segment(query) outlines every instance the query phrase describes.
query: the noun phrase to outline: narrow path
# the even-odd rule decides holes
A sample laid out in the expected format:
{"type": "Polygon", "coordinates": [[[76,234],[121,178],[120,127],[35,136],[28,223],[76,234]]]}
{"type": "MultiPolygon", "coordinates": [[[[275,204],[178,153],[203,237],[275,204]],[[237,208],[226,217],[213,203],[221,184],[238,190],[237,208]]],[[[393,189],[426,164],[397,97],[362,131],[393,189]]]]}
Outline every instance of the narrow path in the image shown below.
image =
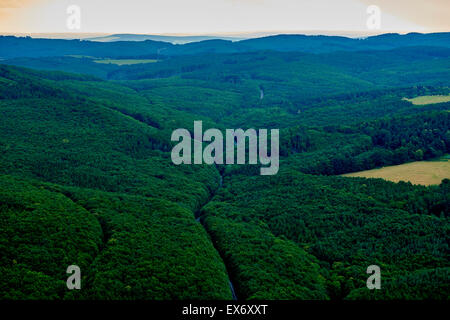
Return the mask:
{"type": "Polygon", "coordinates": [[[213,246],[222,260],[225,267],[228,279],[230,289],[232,294],[232,298],[233,300],[237,300],[237,296],[232,282],[228,270],[226,263],[219,251],[214,244],[212,240],[211,236],[208,232],[207,228],[204,225],[201,219],[200,213],[203,207],[207,205],[214,197],[223,185],[223,178],[221,174],[220,179],[219,186],[211,195],[206,203],[204,203],[202,207],[195,212],[195,220],[201,224],[211,240],[211,242],[213,246]]]}

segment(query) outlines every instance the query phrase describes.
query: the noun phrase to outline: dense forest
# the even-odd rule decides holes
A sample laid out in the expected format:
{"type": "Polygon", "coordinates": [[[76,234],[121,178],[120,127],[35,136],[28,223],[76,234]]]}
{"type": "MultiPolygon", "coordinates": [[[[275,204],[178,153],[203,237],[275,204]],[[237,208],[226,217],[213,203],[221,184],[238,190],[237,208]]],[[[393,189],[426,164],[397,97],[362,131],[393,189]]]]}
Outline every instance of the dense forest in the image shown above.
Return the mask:
{"type": "Polygon", "coordinates": [[[449,260],[450,179],[444,179],[440,185],[424,186],[373,179],[343,177],[339,174],[443,157],[450,152],[450,102],[416,105],[407,99],[423,96],[449,95],[450,63],[449,34],[386,35],[360,40],[337,37],[280,36],[235,42],[218,40],[179,45],[155,41],[103,43],[4,37],[0,40],[0,93],[0,299],[233,299],[232,282],[237,299],[450,299],[449,260]],[[171,131],[181,127],[192,131],[194,121],[202,120],[204,128],[280,128],[280,170],[276,176],[259,176],[259,165],[174,165],[171,160],[171,131]],[[74,263],[82,270],[82,290],[68,290],[66,268],[74,263]],[[367,290],[367,266],[378,265],[382,271],[382,290],[367,290]],[[122,58],[131,59],[154,58],[157,62],[122,65],[97,63],[95,58],[122,58]]]}
{"type": "Polygon", "coordinates": [[[441,33],[427,34],[411,33],[403,35],[393,33],[369,37],[364,39],[355,39],[337,36],[277,35],[234,42],[230,40],[212,39],[188,43],[180,45],[161,40],[101,42],[78,40],[61,40],[25,37],[0,36],[1,58],[24,57],[40,57],[74,55],[80,55],[100,57],[141,57],[145,55],[162,55],[167,56],[194,55],[204,53],[234,53],[254,51],[273,50],[284,52],[298,51],[316,53],[333,52],[337,50],[350,51],[375,50],[385,50],[408,46],[428,46],[449,47],[450,33],[441,33]]]}

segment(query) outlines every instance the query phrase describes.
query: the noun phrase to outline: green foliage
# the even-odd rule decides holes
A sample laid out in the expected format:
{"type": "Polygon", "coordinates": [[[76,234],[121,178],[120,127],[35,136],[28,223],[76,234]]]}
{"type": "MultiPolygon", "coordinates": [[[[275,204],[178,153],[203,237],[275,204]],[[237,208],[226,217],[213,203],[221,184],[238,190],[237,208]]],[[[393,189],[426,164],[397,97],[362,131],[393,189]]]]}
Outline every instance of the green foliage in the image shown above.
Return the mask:
{"type": "MultiPolygon", "coordinates": [[[[392,284],[385,289],[392,295],[403,290],[402,278],[418,270],[447,266],[449,257],[448,239],[449,225],[448,217],[436,217],[425,206],[418,215],[413,205],[422,202],[428,188],[414,186],[405,183],[395,184],[378,180],[360,179],[356,181],[338,177],[316,177],[281,168],[280,174],[270,178],[258,176],[250,177],[235,174],[225,179],[224,186],[204,210],[204,217],[208,229],[232,269],[232,277],[238,280],[238,293],[247,298],[301,298],[305,299],[324,298],[322,285],[326,283],[327,295],[332,298],[345,298],[352,290],[365,287],[366,269],[371,264],[380,265],[384,279],[392,279],[392,284]],[[283,283],[282,290],[278,288],[271,288],[271,283],[283,283]],[[275,250],[273,242],[292,248],[279,247],[275,250]],[[303,290],[310,289],[310,293],[295,288],[300,282],[303,290]],[[295,253],[295,268],[290,257],[295,253]],[[263,293],[258,290],[264,288],[263,293]]],[[[442,294],[429,289],[421,291],[419,280],[415,285],[415,298],[442,298],[442,294]]],[[[447,191],[443,199],[450,198],[447,191]]],[[[404,298],[411,298],[403,291],[404,298]]]]}
{"type": "Polygon", "coordinates": [[[111,194],[75,189],[71,189],[63,192],[95,216],[103,226],[104,234],[104,247],[91,266],[91,276],[88,280],[88,298],[105,299],[231,299],[225,267],[200,224],[194,220],[192,212],[168,201],[117,194],[111,194]]]}
{"type": "MultiPolygon", "coordinates": [[[[237,223],[229,219],[213,216],[217,207],[223,205],[210,202],[203,212],[206,216],[205,221],[208,232],[212,234],[213,239],[226,262],[230,266],[231,276],[235,283],[235,288],[240,298],[251,299],[272,299],[276,300],[297,299],[327,299],[325,284],[325,278],[321,275],[317,259],[289,241],[275,237],[263,227],[249,223],[237,223]]],[[[235,214],[234,210],[229,214],[235,214]]],[[[229,206],[227,210],[232,210],[229,206]]]]}
{"type": "Polygon", "coordinates": [[[355,289],[348,295],[347,299],[356,300],[421,300],[424,296],[430,298],[430,297],[441,300],[448,300],[450,288],[448,280],[450,275],[450,271],[448,267],[447,268],[425,269],[416,271],[410,274],[393,279],[387,279],[382,285],[381,290],[370,291],[363,289],[355,289]]]}
{"type": "Polygon", "coordinates": [[[17,57],[17,46],[26,46],[33,58],[15,58],[5,63],[55,71],[40,71],[0,65],[0,299],[231,299],[230,278],[240,299],[448,299],[450,182],[445,179],[440,186],[422,187],[373,179],[336,177],[337,174],[438,157],[450,151],[449,103],[415,106],[403,98],[449,93],[449,49],[434,47],[399,47],[393,39],[404,45],[445,45],[448,34],[374,37],[367,40],[277,37],[238,43],[217,41],[178,46],[158,42],[98,44],[86,42],[0,38],[0,42],[15,45],[2,47],[4,57],[17,57]],[[257,166],[174,166],[170,157],[172,131],[177,128],[192,129],[194,120],[202,120],[204,128],[281,128],[281,169],[277,176],[260,176],[257,166]],[[150,59],[163,47],[167,49],[158,63],[124,66],[95,64],[92,57],[77,57],[72,55],[150,59]],[[382,271],[382,291],[369,292],[365,287],[367,265],[378,264],[382,271]],[[78,264],[82,271],[82,291],[68,291],[65,285],[67,265],[78,264]],[[358,48],[379,48],[396,50],[353,52],[358,48]],[[338,43],[346,52],[334,52],[338,43]]]}
{"type": "Polygon", "coordinates": [[[97,220],[87,211],[60,193],[50,191],[41,186],[7,176],[0,176],[0,227],[1,231],[0,246],[0,253],[1,277],[5,280],[0,290],[0,297],[11,299],[33,299],[62,298],[67,291],[63,290],[65,285],[66,269],[69,265],[76,264],[88,274],[90,265],[99,252],[101,246],[102,230],[97,220]]]}
{"type": "Polygon", "coordinates": [[[384,166],[400,164],[411,161],[432,159],[450,152],[450,114],[446,112],[436,112],[404,117],[399,117],[368,122],[363,122],[357,126],[331,126],[322,128],[308,129],[302,127],[285,130],[280,153],[284,155],[291,155],[285,164],[305,173],[331,175],[366,170],[384,166]]]}

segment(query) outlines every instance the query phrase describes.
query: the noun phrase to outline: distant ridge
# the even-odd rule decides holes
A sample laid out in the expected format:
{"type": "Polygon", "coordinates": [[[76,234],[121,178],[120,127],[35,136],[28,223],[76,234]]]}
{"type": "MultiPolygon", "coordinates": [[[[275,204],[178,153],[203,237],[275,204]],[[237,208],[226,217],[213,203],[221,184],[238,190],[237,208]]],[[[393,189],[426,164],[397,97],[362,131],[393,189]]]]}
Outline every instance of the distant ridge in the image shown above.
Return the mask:
{"type": "MultiPolygon", "coordinates": [[[[305,35],[279,35],[236,41],[220,39],[212,39],[181,44],[174,44],[170,42],[158,40],[101,42],[85,40],[72,40],[38,39],[28,37],[0,36],[0,59],[7,59],[19,57],[41,57],[75,55],[98,57],[152,57],[186,55],[206,53],[234,53],[267,50],[285,52],[323,53],[342,51],[389,50],[402,47],[421,46],[450,48],[450,33],[433,33],[427,34],[411,33],[406,35],[394,34],[386,34],[362,38],[350,38],[341,36],[305,35]]],[[[123,39],[137,36],[135,35],[123,35],[123,39]]],[[[195,39],[191,36],[190,41],[195,39]]]]}
{"type": "Polygon", "coordinates": [[[111,34],[113,35],[104,36],[89,38],[85,38],[84,40],[103,42],[129,41],[144,41],[148,40],[168,42],[174,44],[183,44],[208,40],[212,40],[216,39],[234,41],[244,40],[246,38],[238,37],[210,36],[177,36],[155,35],[131,34],[111,34]]]}

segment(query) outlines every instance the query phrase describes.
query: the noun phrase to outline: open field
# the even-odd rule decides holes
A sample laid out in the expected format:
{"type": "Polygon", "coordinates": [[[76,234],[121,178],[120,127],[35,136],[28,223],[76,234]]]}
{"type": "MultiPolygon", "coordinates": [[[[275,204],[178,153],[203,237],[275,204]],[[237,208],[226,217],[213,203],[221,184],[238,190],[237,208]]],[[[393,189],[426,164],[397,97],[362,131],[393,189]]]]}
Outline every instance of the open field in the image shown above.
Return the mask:
{"type": "Polygon", "coordinates": [[[418,185],[439,185],[444,178],[450,179],[450,159],[448,156],[432,161],[420,161],[393,166],[383,167],[383,168],[364,171],[345,174],[341,176],[350,177],[381,178],[390,181],[396,182],[403,181],[418,185]]]}
{"type": "Polygon", "coordinates": [[[158,61],[154,59],[103,59],[101,60],[94,60],[95,63],[109,64],[124,65],[142,64],[145,63],[154,63],[158,61]]]}
{"type": "Polygon", "coordinates": [[[404,100],[406,100],[410,102],[415,105],[423,105],[439,103],[448,102],[450,101],[450,95],[431,95],[429,96],[420,96],[412,99],[404,98],[404,100]]]}

